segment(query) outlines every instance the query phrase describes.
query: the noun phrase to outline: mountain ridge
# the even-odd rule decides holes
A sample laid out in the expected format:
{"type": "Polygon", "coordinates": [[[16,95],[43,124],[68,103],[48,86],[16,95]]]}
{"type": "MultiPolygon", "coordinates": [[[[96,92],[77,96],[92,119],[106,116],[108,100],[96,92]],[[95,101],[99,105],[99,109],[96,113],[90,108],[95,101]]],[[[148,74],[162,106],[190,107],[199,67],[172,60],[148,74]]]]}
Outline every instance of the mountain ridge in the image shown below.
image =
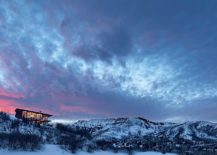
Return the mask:
{"type": "MultiPolygon", "coordinates": [[[[88,148],[87,151],[100,149],[105,150],[114,150],[118,151],[129,150],[170,152],[177,153],[190,150],[194,152],[199,150],[202,151],[213,150],[217,152],[217,123],[214,123],[206,121],[190,121],[182,123],[160,122],[155,122],[141,117],[133,118],[110,118],[104,119],[80,120],[71,124],[52,123],[41,126],[30,122],[26,122],[14,118],[6,117],[4,115],[0,115],[0,134],[1,138],[5,138],[6,144],[0,144],[0,147],[10,144],[10,135],[17,135],[20,137],[27,135],[29,136],[34,135],[41,139],[41,144],[51,144],[60,145],[64,148],[73,152],[78,149],[88,148]],[[9,139],[7,139],[8,135],[9,139]]],[[[15,144],[19,143],[19,139],[15,139],[15,144]]],[[[15,146],[15,149],[21,147],[21,143],[19,147],[15,146]]],[[[27,142],[31,144],[28,140],[27,142]]]]}

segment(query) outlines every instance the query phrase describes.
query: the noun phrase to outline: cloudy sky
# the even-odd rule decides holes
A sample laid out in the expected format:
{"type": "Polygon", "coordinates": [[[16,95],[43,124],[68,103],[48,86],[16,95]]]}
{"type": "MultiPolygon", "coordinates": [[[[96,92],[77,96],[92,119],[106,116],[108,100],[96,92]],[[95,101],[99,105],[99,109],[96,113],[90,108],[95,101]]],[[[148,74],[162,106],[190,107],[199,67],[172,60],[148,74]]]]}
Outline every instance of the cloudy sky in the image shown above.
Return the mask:
{"type": "Polygon", "coordinates": [[[166,0],[160,1],[152,0],[33,0],[0,0],[0,110],[13,113],[16,107],[37,110],[55,114],[55,118],[72,119],[80,119],[114,117],[134,117],[141,116],[153,120],[163,121],[196,120],[204,120],[217,121],[217,4],[216,0],[203,1],[197,0],[166,0]]]}

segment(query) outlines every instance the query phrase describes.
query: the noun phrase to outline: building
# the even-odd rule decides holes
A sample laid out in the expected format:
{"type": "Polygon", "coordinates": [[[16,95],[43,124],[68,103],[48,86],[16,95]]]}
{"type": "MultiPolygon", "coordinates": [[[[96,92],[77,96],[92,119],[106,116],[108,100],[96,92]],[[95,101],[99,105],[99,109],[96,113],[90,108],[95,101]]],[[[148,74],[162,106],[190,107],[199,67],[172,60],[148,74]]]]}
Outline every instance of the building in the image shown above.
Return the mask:
{"type": "Polygon", "coordinates": [[[38,112],[22,109],[18,109],[18,108],[14,111],[16,112],[15,117],[19,119],[25,120],[26,121],[30,121],[36,123],[41,124],[49,122],[48,118],[52,116],[53,115],[42,113],[43,112],[38,112]]]}

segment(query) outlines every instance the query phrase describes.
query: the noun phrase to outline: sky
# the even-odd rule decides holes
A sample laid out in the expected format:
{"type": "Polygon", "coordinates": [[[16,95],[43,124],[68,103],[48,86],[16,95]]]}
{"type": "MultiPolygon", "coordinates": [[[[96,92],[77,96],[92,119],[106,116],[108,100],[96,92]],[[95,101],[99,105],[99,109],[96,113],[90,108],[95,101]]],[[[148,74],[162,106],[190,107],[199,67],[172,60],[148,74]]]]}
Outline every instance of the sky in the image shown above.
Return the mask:
{"type": "Polygon", "coordinates": [[[200,120],[217,121],[217,30],[217,0],[206,1],[202,0],[166,0],[162,1],[152,0],[33,0],[0,0],[0,111],[14,113],[14,108],[24,108],[54,114],[54,118],[65,119],[83,119],[117,117],[144,117],[148,119],[159,121],[183,121],[200,120]]]}

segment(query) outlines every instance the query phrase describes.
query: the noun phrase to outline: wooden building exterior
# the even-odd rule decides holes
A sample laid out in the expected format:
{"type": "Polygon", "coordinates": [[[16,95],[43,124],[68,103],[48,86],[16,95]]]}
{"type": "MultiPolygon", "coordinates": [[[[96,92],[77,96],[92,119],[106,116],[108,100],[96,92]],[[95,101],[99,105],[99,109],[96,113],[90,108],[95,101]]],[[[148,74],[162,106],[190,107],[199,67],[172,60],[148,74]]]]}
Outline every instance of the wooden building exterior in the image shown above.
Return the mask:
{"type": "Polygon", "coordinates": [[[22,109],[18,109],[18,108],[14,111],[16,112],[15,117],[19,119],[26,120],[24,121],[29,121],[40,124],[47,123],[50,121],[47,119],[53,115],[42,113],[43,112],[38,112],[22,109]]]}

